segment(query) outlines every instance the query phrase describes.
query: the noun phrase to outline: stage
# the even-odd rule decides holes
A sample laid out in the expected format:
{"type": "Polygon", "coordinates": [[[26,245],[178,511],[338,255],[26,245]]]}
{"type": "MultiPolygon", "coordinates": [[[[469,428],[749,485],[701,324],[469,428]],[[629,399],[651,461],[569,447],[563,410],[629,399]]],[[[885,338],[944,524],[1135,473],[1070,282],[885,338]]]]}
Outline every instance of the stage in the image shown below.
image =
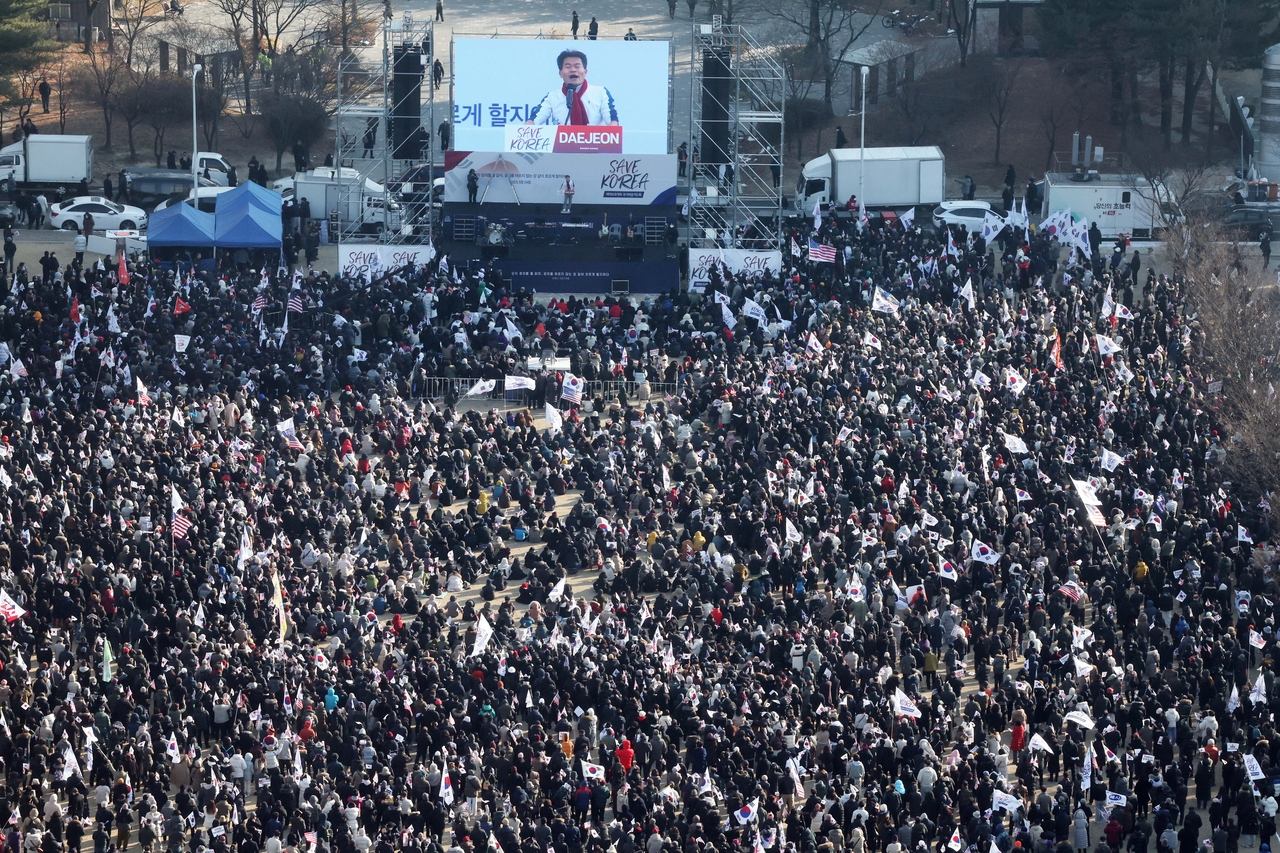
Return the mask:
{"type": "Polygon", "coordinates": [[[576,205],[565,215],[557,204],[478,204],[447,202],[443,205],[442,247],[455,261],[492,260],[513,288],[535,289],[541,292],[616,292],[659,293],[679,285],[679,258],[675,232],[679,209],[673,205],[576,205]]]}

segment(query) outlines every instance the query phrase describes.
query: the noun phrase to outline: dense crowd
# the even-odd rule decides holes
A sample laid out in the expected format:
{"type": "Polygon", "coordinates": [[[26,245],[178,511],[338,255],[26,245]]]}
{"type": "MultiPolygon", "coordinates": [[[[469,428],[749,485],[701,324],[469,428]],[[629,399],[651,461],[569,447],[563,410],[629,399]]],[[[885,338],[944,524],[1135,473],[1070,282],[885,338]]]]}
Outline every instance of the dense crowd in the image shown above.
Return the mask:
{"type": "Polygon", "coordinates": [[[440,259],[366,282],[320,273],[175,274],[141,260],[17,276],[3,294],[0,577],[7,636],[0,643],[0,729],[10,853],[126,849],[228,853],[440,851],[690,853],[706,850],[797,853],[1230,851],[1270,841],[1275,829],[1275,565],[1265,501],[1241,499],[1221,477],[1224,443],[1195,364],[1196,326],[1180,282],[1080,260],[1047,236],[1004,233],[991,247],[961,232],[952,254],[931,228],[827,218],[793,227],[780,274],[748,282],[718,268],[706,293],[627,298],[538,298],[440,259]],[[424,398],[436,377],[531,377],[527,409],[492,410],[479,398],[424,398]],[[837,249],[835,263],[810,263],[809,237],[837,249]],[[530,369],[529,357],[559,356],[568,369],[530,369]]]}

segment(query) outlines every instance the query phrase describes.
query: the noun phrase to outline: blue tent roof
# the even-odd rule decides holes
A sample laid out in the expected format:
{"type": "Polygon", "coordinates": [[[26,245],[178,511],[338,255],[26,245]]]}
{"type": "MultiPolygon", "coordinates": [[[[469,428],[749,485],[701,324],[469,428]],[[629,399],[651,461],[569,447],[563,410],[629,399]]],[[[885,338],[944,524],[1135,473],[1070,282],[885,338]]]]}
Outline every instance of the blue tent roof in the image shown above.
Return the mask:
{"type": "Polygon", "coordinates": [[[219,210],[215,217],[215,243],[218,248],[250,248],[255,249],[280,248],[282,244],[282,222],[278,212],[273,214],[263,210],[255,204],[243,204],[228,211],[219,210]]]}
{"type": "Polygon", "coordinates": [[[154,247],[212,247],[215,242],[215,224],[213,215],[196,209],[185,203],[178,203],[150,215],[147,233],[148,245],[154,247]]]}
{"type": "Polygon", "coordinates": [[[251,181],[240,184],[235,188],[227,192],[221,193],[216,197],[215,210],[220,215],[224,209],[229,210],[234,207],[238,207],[246,200],[252,202],[261,209],[279,216],[282,208],[282,196],[273,191],[264,188],[251,181]]]}

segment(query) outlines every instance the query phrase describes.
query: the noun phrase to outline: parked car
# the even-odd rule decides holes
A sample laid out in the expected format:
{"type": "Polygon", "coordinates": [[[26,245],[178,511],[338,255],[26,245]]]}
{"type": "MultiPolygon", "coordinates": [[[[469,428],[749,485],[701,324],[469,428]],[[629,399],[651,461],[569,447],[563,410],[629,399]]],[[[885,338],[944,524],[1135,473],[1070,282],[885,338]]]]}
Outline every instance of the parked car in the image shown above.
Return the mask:
{"type": "Polygon", "coordinates": [[[195,200],[195,191],[188,192],[184,198],[180,196],[172,196],[166,199],[156,206],[154,212],[158,212],[176,204],[184,202],[190,206],[196,206],[199,210],[209,213],[215,212],[217,198],[220,194],[231,191],[233,188],[222,186],[202,186],[199,190],[198,204],[195,200]]]}
{"type": "Polygon", "coordinates": [[[1261,207],[1237,207],[1232,210],[1222,219],[1221,226],[1226,234],[1235,239],[1250,241],[1258,241],[1263,232],[1274,231],[1273,215],[1268,209],[1261,207]]]}
{"type": "Polygon", "coordinates": [[[76,231],[83,227],[84,217],[88,214],[92,214],[94,230],[142,230],[146,228],[148,215],[143,209],[128,205],[121,205],[106,198],[95,196],[83,196],[72,198],[55,204],[50,207],[50,222],[53,227],[76,231]]]}
{"type": "Polygon", "coordinates": [[[940,232],[947,226],[963,226],[971,233],[981,231],[984,217],[989,214],[997,216],[1002,222],[1006,220],[1005,215],[994,209],[990,203],[979,201],[958,201],[944,201],[933,210],[933,222],[940,232]]]}
{"type": "MultiPolygon", "coordinates": [[[[126,187],[126,197],[129,203],[148,209],[153,209],[162,202],[173,197],[180,199],[188,197],[192,186],[192,175],[190,171],[144,168],[126,168],[124,172],[126,187]]],[[[200,187],[217,186],[213,181],[200,177],[200,187]]]]}

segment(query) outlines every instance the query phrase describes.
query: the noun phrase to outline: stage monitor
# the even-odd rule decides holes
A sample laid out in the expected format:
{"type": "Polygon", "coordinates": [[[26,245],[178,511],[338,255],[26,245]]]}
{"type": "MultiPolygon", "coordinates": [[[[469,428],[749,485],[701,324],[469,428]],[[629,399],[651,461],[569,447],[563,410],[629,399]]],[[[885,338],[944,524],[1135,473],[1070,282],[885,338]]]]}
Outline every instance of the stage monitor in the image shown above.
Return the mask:
{"type": "Polygon", "coordinates": [[[454,147],[460,150],[532,153],[667,154],[669,53],[668,41],[613,41],[461,38],[454,42],[454,147]]]}

